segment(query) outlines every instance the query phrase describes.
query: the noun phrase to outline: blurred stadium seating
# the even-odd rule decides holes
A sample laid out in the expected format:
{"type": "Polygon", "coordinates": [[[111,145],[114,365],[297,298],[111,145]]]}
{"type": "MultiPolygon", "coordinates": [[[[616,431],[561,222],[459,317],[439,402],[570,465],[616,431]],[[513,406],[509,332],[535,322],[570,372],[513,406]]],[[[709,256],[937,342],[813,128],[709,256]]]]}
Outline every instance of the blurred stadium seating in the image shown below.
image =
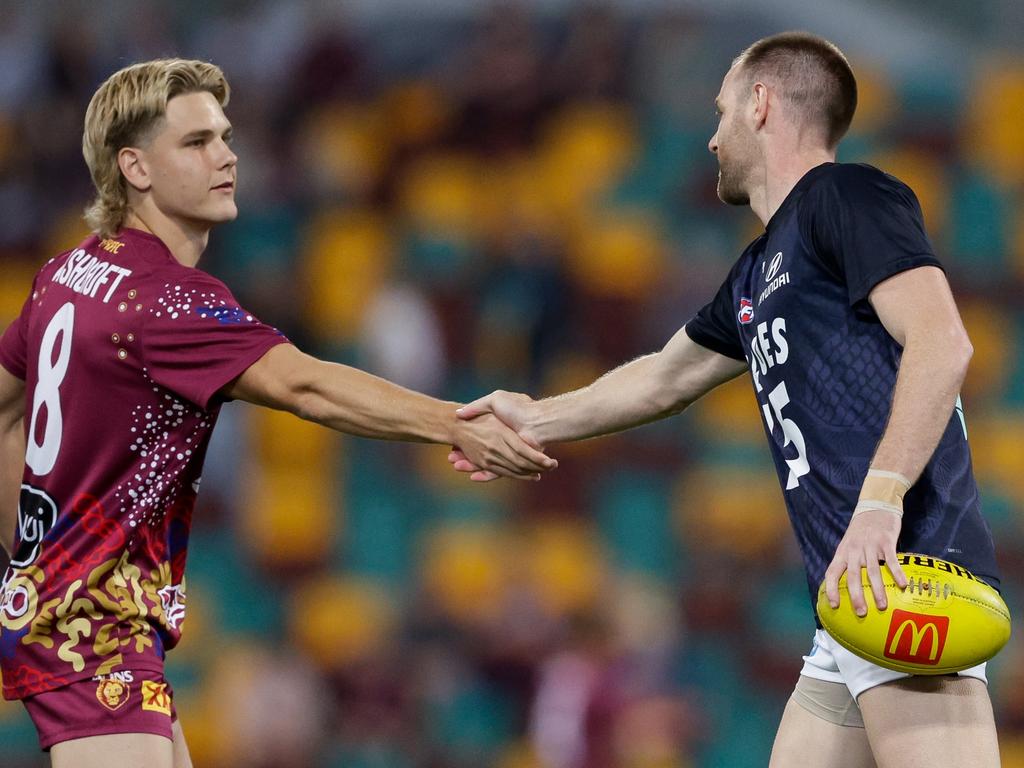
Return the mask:
{"type": "MultiPolygon", "coordinates": [[[[544,395],[581,385],[625,359],[658,348],[712,293],[759,224],[748,211],[726,209],[715,197],[716,164],[704,146],[715,127],[712,100],[731,58],[752,39],[794,25],[787,19],[696,10],[700,4],[568,3],[457,3],[445,14],[401,3],[357,3],[350,14],[327,2],[210,2],[25,4],[4,5],[0,44],[0,328],[17,315],[38,264],[77,241],[90,185],[80,153],[81,116],[96,85],[119,65],[170,53],[212,59],[228,72],[239,162],[240,219],[214,234],[202,267],[226,279],[247,307],[312,353],[358,365],[430,393],[465,401],[499,386],[544,395]]],[[[553,449],[563,466],[543,483],[473,486],[448,471],[443,449],[344,439],[287,417],[233,404],[226,407],[209,459],[189,560],[189,620],[168,669],[196,765],[213,768],[463,768],[687,768],[761,766],[814,629],[800,565],[747,380],[710,395],[686,416],[618,437],[553,449]]],[[[871,162],[904,178],[916,189],[977,349],[963,396],[982,496],[1000,548],[1008,604],[1019,618],[1024,572],[1024,159],[1024,62],[986,44],[986,28],[976,19],[964,28],[981,55],[949,79],[946,67],[923,73],[879,59],[853,27],[837,36],[861,77],[862,107],[840,159],[871,162]]],[[[989,674],[1007,767],[1024,766],[1024,645],[1016,635],[989,674]]],[[[45,765],[21,705],[0,702],[0,766],[22,768],[45,765]]],[[[864,16],[878,4],[851,3],[864,16]]]]}

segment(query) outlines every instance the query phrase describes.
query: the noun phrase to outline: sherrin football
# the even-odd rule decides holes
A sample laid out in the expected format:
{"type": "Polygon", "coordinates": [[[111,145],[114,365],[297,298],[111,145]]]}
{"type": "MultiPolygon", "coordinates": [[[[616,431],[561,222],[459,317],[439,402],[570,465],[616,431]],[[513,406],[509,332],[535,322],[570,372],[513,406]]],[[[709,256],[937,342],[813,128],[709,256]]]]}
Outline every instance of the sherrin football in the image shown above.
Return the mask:
{"type": "Polygon", "coordinates": [[[961,566],[931,556],[900,553],[898,559],[908,580],[907,589],[900,590],[886,564],[881,566],[888,604],[886,610],[880,612],[874,602],[867,570],[862,568],[861,575],[868,610],[865,618],[858,617],[852,606],[847,589],[847,573],[839,580],[840,604],[836,610],[830,607],[823,582],[818,591],[817,612],[824,629],[841,645],[857,655],[886,668],[913,674],[936,675],[952,673],[977,665],[993,657],[1010,638],[1010,617],[1006,605],[996,590],[961,566]]]}

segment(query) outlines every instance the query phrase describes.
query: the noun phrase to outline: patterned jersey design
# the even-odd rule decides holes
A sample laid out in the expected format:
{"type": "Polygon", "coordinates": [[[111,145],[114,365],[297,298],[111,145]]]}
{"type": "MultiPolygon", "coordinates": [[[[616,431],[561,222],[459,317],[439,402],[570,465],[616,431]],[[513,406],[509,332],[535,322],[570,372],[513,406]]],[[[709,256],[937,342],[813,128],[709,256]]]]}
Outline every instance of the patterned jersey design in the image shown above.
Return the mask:
{"type": "Polygon", "coordinates": [[[0,586],[0,664],[5,698],[22,698],[84,679],[125,670],[161,670],[165,651],[178,643],[188,601],[184,571],[192,513],[206,451],[222,401],[217,393],[274,346],[288,340],[243,310],[224,285],[200,270],[182,267],[156,237],[129,228],[110,241],[94,237],[47,263],[37,275],[22,313],[0,339],[0,364],[26,382],[27,449],[14,556],[0,586]]]}

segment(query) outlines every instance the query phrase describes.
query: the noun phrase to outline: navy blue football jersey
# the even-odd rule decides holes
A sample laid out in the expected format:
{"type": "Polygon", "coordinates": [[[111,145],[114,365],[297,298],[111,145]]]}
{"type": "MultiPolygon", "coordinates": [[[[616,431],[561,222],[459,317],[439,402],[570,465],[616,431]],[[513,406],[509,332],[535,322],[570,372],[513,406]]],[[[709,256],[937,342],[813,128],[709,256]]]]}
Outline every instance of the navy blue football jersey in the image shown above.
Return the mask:
{"type": "MultiPolygon", "coordinates": [[[[925,232],[920,207],[911,189],[893,177],[867,165],[825,163],[806,173],[767,223],[766,231],[746,248],[715,297],[685,326],[689,337],[700,345],[748,363],[770,448],[805,564],[812,605],[825,572],[847,528],[869,465],[888,420],[902,350],[882,325],[867,298],[874,286],[899,272],[927,265],[940,266],[925,232]]],[[[931,460],[904,499],[904,518],[897,550],[933,555],[962,565],[998,588],[999,582],[991,532],[982,514],[967,441],[967,430],[959,400],[931,460]]]]}

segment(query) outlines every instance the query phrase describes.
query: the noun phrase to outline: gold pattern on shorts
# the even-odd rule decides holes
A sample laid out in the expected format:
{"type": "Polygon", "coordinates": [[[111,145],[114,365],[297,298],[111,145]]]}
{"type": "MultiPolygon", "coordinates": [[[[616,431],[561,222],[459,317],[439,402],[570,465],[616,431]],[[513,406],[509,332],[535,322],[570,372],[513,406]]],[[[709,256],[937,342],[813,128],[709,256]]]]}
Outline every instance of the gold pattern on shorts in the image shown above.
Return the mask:
{"type": "Polygon", "coordinates": [[[111,711],[115,711],[122,707],[128,700],[130,695],[130,686],[123,682],[113,679],[106,679],[99,682],[96,693],[97,698],[105,707],[111,711]]]}

